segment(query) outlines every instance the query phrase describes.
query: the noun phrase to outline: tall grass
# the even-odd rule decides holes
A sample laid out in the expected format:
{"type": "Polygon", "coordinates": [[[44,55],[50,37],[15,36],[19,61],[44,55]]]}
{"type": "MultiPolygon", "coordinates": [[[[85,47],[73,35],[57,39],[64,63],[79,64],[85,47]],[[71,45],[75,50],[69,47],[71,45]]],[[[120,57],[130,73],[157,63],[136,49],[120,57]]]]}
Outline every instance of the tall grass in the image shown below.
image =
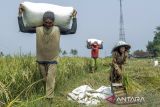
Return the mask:
{"type": "MultiPolygon", "coordinates": [[[[0,101],[4,102],[8,107],[38,107],[41,103],[45,94],[42,81],[42,78],[38,69],[35,61],[35,57],[28,55],[24,55],[22,56],[12,56],[0,57],[0,101]]],[[[67,101],[67,93],[71,91],[75,88],[81,85],[85,84],[89,85],[94,88],[98,88],[102,85],[106,85],[106,86],[110,85],[108,79],[110,68],[109,63],[111,62],[111,58],[98,59],[97,62],[98,69],[94,73],[90,73],[91,69],[93,66],[93,60],[89,58],[77,57],[63,57],[59,59],[58,68],[56,74],[56,81],[55,94],[54,107],[73,107],[78,106],[78,104],[67,101]]],[[[160,73],[160,68],[156,67],[156,68],[153,67],[149,59],[143,59],[139,60],[137,59],[133,59],[128,61],[127,65],[125,65],[124,71],[124,82],[126,85],[129,95],[145,96],[147,101],[149,102],[152,95],[157,96],[156,98],[160,98],[160,77],[159,79],[160,73]]],[[[100,106],[105,106],[106,103],[103,104],[100,106]]]]}
{"type": "MultiPolygon", "coordinates": [[[[12,56],[2,57],[0,59],[0,79],[2,86],[1,90],[0,99],[3,99],[4,103],[5,101],[6,103],[11,101],[25,89],[26,89],[26,87],[30,85],[34,82],[40,79],[40,75],[37,73],[37,66],[36,68],[35,58],[34,58],[29,55],[27,56],[18,56],[10,57],[12,56]]],[[[38,84],[37,87],[30,87],[30,90],[26,90],[28,91],[22,93],[21,96],[17,97],[20,99],[23,95],[23,98],[28,98],[28,96],[33,95],[31,94],[35,91],[39,91],[35,89],[38,88],[38,84]]]]}

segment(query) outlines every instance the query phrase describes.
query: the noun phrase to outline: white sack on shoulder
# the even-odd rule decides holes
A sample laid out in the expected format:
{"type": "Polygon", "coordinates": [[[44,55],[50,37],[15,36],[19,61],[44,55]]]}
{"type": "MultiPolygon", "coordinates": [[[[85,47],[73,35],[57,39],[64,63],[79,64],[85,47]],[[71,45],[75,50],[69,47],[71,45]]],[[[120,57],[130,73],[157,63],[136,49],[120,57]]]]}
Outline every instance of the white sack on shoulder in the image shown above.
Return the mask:
{"type": "Polygon", "coordinates": [[[103,49],[103,41],[102,40],[94,39],[87,39],[87,48],[90,49],[91,49],[91,45],[95,42],[99,43],[97,44],[101,46],[100,47],[99,49],[103,49]]]}
{"type": "Polygon", "coordinates": [[[88,39],[87,41],[89,44],[89,41],[92,45],[95,41],[96,42],[100,45],[102,45],[103,41],[102,40],[94,39],[88,39]]]}
{"type": "Polygon", "coordinates": [[[54,12],[55,16],[55,25],[62,26],[66,28],[70,28],[69,27],[71,20],[71,16],[74,10],[74,8],[72,7],[65,7],[52,4],[44,3],[38,3],[26,2],[22,2],[24,3],[20,3],[24,6],[24,10],[25,10],[23,14],[23,21],[25,26],[32,27],[40,26],[44,23],[42,23],[43,15],[46,11],[49,11],[54,12]]]}

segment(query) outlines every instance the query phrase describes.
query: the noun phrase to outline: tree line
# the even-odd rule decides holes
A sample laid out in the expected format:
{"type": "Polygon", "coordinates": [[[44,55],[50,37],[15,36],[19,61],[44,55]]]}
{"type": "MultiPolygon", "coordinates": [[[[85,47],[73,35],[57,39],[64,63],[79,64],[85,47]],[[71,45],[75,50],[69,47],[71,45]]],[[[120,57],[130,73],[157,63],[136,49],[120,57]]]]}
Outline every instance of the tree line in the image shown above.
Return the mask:
{"type": "Polygon", "coordinates": [[[142,50],[137,50],[133,52],[132,56],[135,57],[140,58],[155,57],[160,57],[160,26],[158,27],[157,27],[155,32],[154,33],[154,37],[152,41],[148,41],[148,43],[146,47],[148,49],[146,51],[142,50]]]}
{"type": "Polygon", "coordinates": [[[157,26],[155,33],[154,31],[155,35],[153,39],[153,41],[148,41],[147,50],[147,51],[155,57],[160,57],[160,25],[158,28],[157,26]]]}
{"type": "Polygon", "coordinates": [[[60,49],[60,54],[64,56],[65,56],[69,54],[74,55],[72,56],[77,56],[78,54],[78,50],[74,49],[71,49],[69,53],[65,50],[60,49]]]}
{"type": "MultiPolygon", "coordinates": [[[[154,37],[152,41],[148,41],[148,43],[146,47],[148,49],[145,51],[141,50],[137,50],[133,52],[132,56],[135,57],[160,57],[160,27],[159,25],[156,29],[156,31],[154,33],[154,37]]],[[[68,52],[65,50],[60,49],[60,54],[64,56],[65,56],[69,54],[75,56],[79,55],[78,54],[78,53],[77,49],[71,49],[70,52],[68,52]]],[[[0,52],[0,56],[4,56],[4,53],[2,52],[0,52]]]]}

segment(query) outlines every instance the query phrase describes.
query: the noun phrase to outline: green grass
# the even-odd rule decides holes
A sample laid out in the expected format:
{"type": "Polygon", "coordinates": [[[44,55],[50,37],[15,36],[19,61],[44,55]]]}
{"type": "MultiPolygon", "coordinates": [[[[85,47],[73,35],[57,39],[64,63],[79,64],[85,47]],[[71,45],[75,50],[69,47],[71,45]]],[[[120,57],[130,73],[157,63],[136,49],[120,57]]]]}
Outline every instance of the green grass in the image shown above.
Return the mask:
{"type": "MultiPolygon", "coordinates": [[[[8,56],[4,57],[0,57],[0,101],[5,102],[7,107],[46,107],[50,104],[43,98],[45,94],[44,91],[40,73],[37,68],[36,62],[35,61],[35,57],[28,55],[23,56],[16,56],[12,57],[8,56]]],[[[103,85],[110,86],[109,79],[109,73],[110,69],[109,64],[111,62],[111,58],[98,59],[97,63],[98,65],[98,70],[91,74],[91,69],[93,65],[93,60],[89,58],[75,57],[64,57],[60,58],[56,75],[56,80],[55,95],[52,107],[78,107],[85,106],[75,103],[77,102],[71,102],[67,100],[67,93],[71,92],[75,88],[81,85],[89,85],[95,89],[103,85]]],[[[160,75],[160,67],[153,67],[150,59],[130,59],[124,68],[124,81],[126,85],[128,94],[131,96],[144,96],[146,103],[139,105],[128,105],[136,107],[139,106],[149,107],[153,106],[154,107],[158,104],[160,105],[160,75]]],[[[97,106],[102,107],[111,106],[106,100],[97,106]]],[[[118,105],[111,105],[116,107],[118,105]]]]}

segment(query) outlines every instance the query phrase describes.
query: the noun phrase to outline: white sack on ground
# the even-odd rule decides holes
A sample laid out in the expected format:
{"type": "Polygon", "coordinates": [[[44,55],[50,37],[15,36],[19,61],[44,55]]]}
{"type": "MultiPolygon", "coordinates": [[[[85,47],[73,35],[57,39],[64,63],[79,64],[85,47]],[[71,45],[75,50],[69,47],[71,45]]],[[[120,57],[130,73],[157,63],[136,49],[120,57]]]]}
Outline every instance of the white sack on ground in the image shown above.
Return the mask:
{"type": "Polygon", "coordinates": [[[83,85],[75,89],[70,93],[69,92],[67,97],[69,101],[70,100],[75,101],[81,104],[85,104],[89,106],[90,105],[98,105],[96,104],[100,103],[101,100],[105,100],[107,98],[112,95],[111,88],[112,87],[101,86],[99,89],[95,90],[90,87],[91,86],[85,85],[83,85]]]}
{"type": "Polygon", "coordinates": [[[24,3],[20,3],[24,6],[24,11],[25,9],[23,16],[23,21],[25,26],[32,27],[41,26],[42,24],[43,15],[46,11],[50,11],[54,12],[55,16],[55,25],[63,26],[64,27],[69,28],[69,27],[71,20],[71,16],[74,10],[74,8],[72,7],[65,7],[52,4],[44,3],[38,3],[26,2],[22,2],[24,3]]]}
{"type": "Polygon", "coordinates": [[[154,66],[158,66],[159,64],[158,65],[158,60],[155,60],[154,62],[154,66]]]}

